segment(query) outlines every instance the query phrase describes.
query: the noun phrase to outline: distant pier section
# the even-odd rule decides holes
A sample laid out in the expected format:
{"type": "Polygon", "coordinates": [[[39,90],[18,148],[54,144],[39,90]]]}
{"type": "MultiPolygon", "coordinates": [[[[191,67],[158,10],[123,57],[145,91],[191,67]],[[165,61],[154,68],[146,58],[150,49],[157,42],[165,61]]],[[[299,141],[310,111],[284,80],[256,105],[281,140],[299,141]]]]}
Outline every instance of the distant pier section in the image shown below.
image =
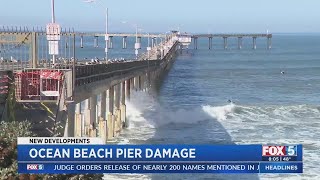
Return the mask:
{"type": "Polygon", "coordinates": [[[243,44],[242,41],[243,38],[252,38],[252,48],[255,49],[257,48],[256,41],[257,38],[267,38],[267,49],[271,49],[271,44],[272,34],[267,33],[265,34],[250,34],[252,33],[246,34],[240,34],[237,33],[233,34],[194,34],[190,35],[193,40],[194,45],[194,49],[197,49],[198,47],[198,38],[208,38],[209,43],[208,44],[208,48],[212,50],[212,46],[213,38],[223,38],[224,42],[224,49],[227,49],[228,47],[228,38],[238,38],[238,49],[242,49],[243,44]]]}

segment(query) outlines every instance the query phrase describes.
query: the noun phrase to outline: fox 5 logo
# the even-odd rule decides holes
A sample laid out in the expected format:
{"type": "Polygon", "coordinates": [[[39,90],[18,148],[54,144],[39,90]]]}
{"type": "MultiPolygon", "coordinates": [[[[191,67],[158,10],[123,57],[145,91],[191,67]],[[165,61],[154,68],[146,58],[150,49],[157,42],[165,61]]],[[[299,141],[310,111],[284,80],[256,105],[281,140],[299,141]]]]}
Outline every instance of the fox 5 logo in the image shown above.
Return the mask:
{"type": "Polygon", "coordinates": [[[262,149],[262,156],[297,156],[297,146],[263,146],[262,149]]]}
{"type": "Polygon", "coordinates": [[[27,164],[27,170],[43,170],[44,169],[44,165],[42,164],[27,164]]]}

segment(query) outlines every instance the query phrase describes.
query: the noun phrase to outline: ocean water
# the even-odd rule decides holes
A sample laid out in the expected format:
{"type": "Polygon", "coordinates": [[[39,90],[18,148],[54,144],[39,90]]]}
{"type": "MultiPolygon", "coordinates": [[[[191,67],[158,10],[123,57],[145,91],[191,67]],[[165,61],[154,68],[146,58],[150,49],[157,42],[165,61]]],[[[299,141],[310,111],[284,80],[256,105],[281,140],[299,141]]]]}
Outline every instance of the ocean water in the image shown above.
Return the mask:
{"type": "Polygon", "coordinates": [[[303,144],[304,150],[304,173],[300,175],[285,174],[265,175],[228,175],[196,174],[178,175],[174,174],[128,175],[106,175],[106,179],[259,179],[320,179],[320,108],[319,104],[320,90],[320,34],[277,34],[272,38],[272,50],[266,50],[266,39],[257,39],[257,50],[252,50],[252,39],[244,39],[244,45],[242,50],[237,50],[237,39],[230,38],[227,51],[223,49],[223,39],[213,39],[214,49],[208,51],[208,39],[198,39],[198,50],[194,50],[191,44],[189,50],[178,56],[172,68],[160,81],[161,85],[157,92],[133,92],[131,101],[127,103],[127,117],[130,121],[130,128],[126,129],[113,142],[123,144],[264,144],[268,143],[279,144],[303,144]],[[233,103],[227,103],[229,98],[233,103]]]}

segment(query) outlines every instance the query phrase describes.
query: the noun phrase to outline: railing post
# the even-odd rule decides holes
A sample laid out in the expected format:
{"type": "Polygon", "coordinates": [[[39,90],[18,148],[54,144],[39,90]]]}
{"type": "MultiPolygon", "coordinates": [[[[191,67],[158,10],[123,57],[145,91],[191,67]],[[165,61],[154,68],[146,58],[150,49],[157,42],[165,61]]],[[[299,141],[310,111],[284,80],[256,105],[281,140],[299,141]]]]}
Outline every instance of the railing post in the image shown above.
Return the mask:
{"type": "Polygon", "coordinates": [[[32,45],[31,51],[29,56],[30,60],[29,58],[29,63],[30,67],[35,68],[37,68],[37,57],[38,53],[37,42],[37,34],[36,32],[32,32],[31,37],[32,38],[31,41],[31,47],[32,45]]]}

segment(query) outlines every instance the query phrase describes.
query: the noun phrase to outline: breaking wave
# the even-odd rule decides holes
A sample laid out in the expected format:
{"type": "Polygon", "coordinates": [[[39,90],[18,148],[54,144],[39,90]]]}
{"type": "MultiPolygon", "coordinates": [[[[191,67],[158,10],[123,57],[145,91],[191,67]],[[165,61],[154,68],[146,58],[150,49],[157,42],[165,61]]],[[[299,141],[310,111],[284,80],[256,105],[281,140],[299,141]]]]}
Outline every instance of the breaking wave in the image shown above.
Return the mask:
{"type": "Polygon", "coordinates": [[[320,137],[320,133],[318,129],[320,126],[320,114],[319,107],[315,106],[305,105],[277,106],[245,106],[230,104],[231,105],[219,106],[203,106],[203,110],[211,116],[219,121],[228,132],[232,138],[232,141],[238,144],[303,144],[304,152],[303,156],[304,160],[304,175],[261,175],[261,179],[301,179],[302,177],[306,179],[320,179],[319,171],[320,173],[320,141],[315,140],[320,137]]]}

